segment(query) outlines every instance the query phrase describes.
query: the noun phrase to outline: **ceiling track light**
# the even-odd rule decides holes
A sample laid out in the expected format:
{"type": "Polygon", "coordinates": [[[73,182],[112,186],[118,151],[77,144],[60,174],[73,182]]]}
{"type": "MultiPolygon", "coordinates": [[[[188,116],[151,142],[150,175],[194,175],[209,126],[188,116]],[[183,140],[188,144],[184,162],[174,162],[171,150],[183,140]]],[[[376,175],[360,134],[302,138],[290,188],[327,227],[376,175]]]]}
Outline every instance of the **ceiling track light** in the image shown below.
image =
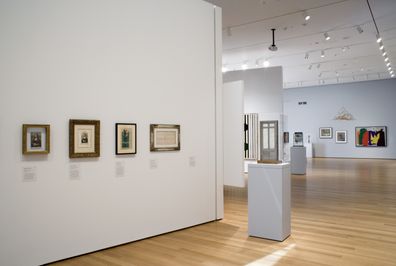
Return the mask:
{"type": "Polygon", "coordinates": [[[305,55],[305,59],[308,59],[309,57],[309,53],[306,53],[305,55]]]}
{"type": "Polygon", "coordinates": [[[387,62],[389,61],[389,58],[387,57],[385,57],[384,61],[387,62]]]}
{"type": "Polygon", "coordinates": [[[324,58],[325,57],[325,53],[323,49],[321,52],[321,57],[324,58]]]}
{"type": "Polygon", "coordinates": [[[386,65],[389,67],[391,64],[389,61],[386,65]]]}
{"type": "Polygon", "coordinates": [[[327,32],[325,32],[324,35],[326,41],[330,40],[331,38],[327,32]]]}
{"type": "Polygon", "coordinates": [[[383,51],[382,56],[384,56],[384,58],[387,54],[387,52],[385,51],[383,51]]]}
{"type": "Polygon", "coordinates": [[[271,46],[269,46],[268,50],[269,48],[269,50],[274,52],[278,50],[278,49],[275,43],[275,30],[276,30],[274,27],[272,30],[271,28],[272,34],[272,39],[273,41],[271,46]]]}
{"type": "Polygon", "coordinates": [[[359,24],[356,28],[357,32],[360,34],[362,34],[364,32],[360,25],[359,24]]]}
{"type": "Polygon", "coordinates": [[[311,70],[313,66],[312,63],[310,66],[309,64],[308,70],[311,70]]]}
{"type": "Polygon", "coordinates": [[[377,42],[378,43],[379,43],[383,40],[382,39],[379,34],[379,33],[376,34],[377,42]]]}
{"type": "Polygon", "coordinates": [[[390,67],[388,67],[388,71],[391,71],[393,69],[390,67]]]}
{"type": "Polygon", "coordinates": [[[384,50],[384,43],[383,45],[382,40],[379,44],[379,48],[381,51],[384,50]]]}

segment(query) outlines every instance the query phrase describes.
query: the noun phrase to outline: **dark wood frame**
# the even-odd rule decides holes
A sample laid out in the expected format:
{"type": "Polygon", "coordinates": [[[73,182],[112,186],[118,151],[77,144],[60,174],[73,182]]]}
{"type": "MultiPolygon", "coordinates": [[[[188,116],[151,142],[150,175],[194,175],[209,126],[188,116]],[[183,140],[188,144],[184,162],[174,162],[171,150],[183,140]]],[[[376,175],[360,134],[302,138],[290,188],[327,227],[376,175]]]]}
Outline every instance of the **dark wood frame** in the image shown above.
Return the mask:
{"type": "Polygon", "coordinates": [[[50,125],[44,124],[23,124],[22,129],[22,152],[24,155],[43,154],[49,154],[50,152],[50,125]],[[27,134],[28,128],[44,128],[46,132],[45,145],[45,150],[43,151],[28,151],[27,146],[27,134]]]}
{"type": "Polygon", "coordinates": [[[115,136],[116,134],[115,143],[115,154],[118,155],[127,155],[136,154],[137,152],[137,124],[135,123],[116,123],[115,126],[115,136]],[[134,141],[134,145],[135,149],[134,152],[130,153],[120,153],[120,151],[118,149],[118,144],[119,140],[118,135],[118,127],[123,125],[132,126],[134,126],[134,134],[135,136],[134,141]]]}
{"type": "Polygon", "coordinates": [[[176,151],[180,150],[180,125],[168,124],[151,124],[150,127],[150,151],[176,151]],[[177,147],[163,148],[155,147],[154,144],[154,138],[155,140],[154,132],[156,128],[160,128],[177,129],[178,139],[177,147]]]}
{"type": "Polygon", "coordinates": [[[320,127],[319,130],[319,138],[322,139],[332,139],[333,137],[333,128],[331,127],[320,127]],[[331,131],[331,136],[329,137],[325,137],[321,136],[321,130],[323,129],[330,129],[331,131]]]}
{"type": "Polygon", "coordinates": [[[100,121],[98,120],[82,120],[70,119],[69,122],[69,158],[85,158],[96,157],[100,157],[100,121]],[[74,150],[75,138],[74,140],[75,126],[78,125],[94,125],[95,142],[94,147],[95,145],[95,150],[94,152],[84,153],[76,153],[74,150]]]}
{"type": "Polygon", "coordinates": [[[289,132],[283,132],[283,142],[285,143],[289,143],[289,132]]]}

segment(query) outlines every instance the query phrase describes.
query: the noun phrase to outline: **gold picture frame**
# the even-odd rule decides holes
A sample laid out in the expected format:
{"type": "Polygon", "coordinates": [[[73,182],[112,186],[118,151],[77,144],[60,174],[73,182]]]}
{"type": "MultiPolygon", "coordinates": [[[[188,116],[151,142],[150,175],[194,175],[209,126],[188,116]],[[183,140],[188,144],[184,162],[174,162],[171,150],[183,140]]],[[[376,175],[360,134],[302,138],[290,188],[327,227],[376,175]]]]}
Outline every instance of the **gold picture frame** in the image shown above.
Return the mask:
{"type": "Polygon", "coordinates": [[[22,152],[24,155],[43,154],[50,154],[50,125],[42,124],[23,124],[22,129],[22,152]]]}
{"type": "Polygon", "coordinates": [[[180,125],[158,124],[150,124],[150,150],[155,152],[160,151],[176,151],[180,150],[180,125]]]}
{"type": "Polygon", "coordinates": [[[69,158],[81,158],[100,157],[100,120],[85,120],[69,119],[69,158]]]}

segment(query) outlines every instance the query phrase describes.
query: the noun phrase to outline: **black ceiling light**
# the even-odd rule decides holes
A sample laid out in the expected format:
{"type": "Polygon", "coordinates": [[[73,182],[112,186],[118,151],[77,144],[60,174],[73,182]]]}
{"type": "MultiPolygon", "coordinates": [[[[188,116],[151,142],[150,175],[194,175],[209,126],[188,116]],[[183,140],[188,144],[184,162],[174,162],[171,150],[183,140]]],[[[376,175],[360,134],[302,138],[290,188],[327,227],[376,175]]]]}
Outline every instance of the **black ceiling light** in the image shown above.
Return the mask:
{"type": "Polygon", "coordinates": [[[275,29],[271,29],[272,33],[273,42],[271,46],[269,46],[268,50],[269,48],[269,50],[274,52],[278,50],[277,46],[275,44],[275,29]]]}

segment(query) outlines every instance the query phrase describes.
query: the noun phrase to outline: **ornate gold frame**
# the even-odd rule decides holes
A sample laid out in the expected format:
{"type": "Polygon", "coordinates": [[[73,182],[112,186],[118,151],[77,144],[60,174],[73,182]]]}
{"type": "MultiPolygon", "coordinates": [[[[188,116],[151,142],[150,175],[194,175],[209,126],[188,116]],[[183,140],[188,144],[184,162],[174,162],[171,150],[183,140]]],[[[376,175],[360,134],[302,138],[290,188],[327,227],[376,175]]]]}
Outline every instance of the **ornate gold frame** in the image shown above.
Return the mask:
{"type": "Polygon", "coordinates": [[[81,158],[100,157],[100,121],[98,120],[80,120],[70,119],[69,122],[69,158],[81,158]],[[77,125],[94,125],[95,142],[94,146],[95,151],[93,152],[81,153],[76,153],[74,149],[75,145],[75,137],[74,139],[75,133],[75,126],[77,125]]]}
{"type": "Polygon", "coordinates": [[[24,155],[41,154],[49,154],[50,152],[50,125],[42,124],[23,124],[22,131],[22,152],[24,155]],[[45,149],[44,151],[29,151],[27,148],[27,134],[28,128],[32,128],[31,127],[39,128],[43,128],[46,130],[45,149]]]}

